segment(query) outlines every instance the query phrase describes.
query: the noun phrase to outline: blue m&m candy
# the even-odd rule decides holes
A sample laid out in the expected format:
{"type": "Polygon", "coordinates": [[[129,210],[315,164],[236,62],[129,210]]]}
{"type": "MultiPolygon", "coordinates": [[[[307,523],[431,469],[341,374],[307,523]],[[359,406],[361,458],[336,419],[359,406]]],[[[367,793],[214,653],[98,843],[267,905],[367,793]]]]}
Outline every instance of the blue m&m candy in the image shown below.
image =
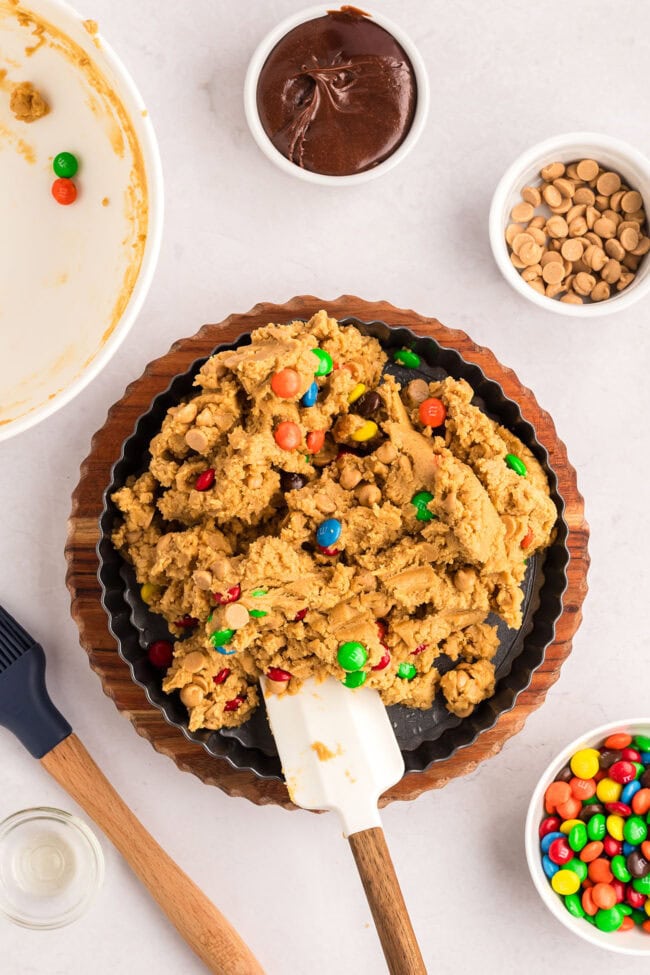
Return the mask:
{"type": "Polygon", "coordinates": [[[302,397],[300,402],[303,407],[313,407],[317,401],[318,391],[318,385],[314,380],[302,397]]]}
{"type": "Polygon", "coordinates": [[[342,530],[341,522],[337,519],[333,518],[329,518],[322,522],[319,526],[316,533],[316,538],[318,545],[324,548],[329,548],[337,542],[341,534],[342,530]]]}

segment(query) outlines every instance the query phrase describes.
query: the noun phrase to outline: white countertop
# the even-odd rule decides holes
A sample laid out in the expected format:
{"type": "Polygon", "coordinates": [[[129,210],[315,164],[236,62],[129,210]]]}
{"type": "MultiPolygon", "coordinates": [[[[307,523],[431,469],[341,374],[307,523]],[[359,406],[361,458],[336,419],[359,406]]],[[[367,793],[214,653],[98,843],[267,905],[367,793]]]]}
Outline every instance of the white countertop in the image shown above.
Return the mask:
{"type": "MultiPolygon", "coordinates": [[[[512,368],[552,414],[578,473],[592,530],[590,590],[574,649],[547,701],[499,756],[444,789],[384,810],[385,828],[424,955],[433,973],[516,971],[545,975],[554,964],[599,975],[636,972],[640,962],[603,953],[570,935],[547,913],[530,882],[524,860],[522,828],[528,797],[547,760],[581,730],[624,716],[648,714],[648,542],[650,301],[622,314],[584,324],[537,309],[512,292],[496,270],[487,241],[487,208],[496,181],[517,153],[548,135],[587,127],[627,139],[649,155],[650,7],[632,0],[537,4],[376,0],[374,7],[400,23],[418,43],[430,71],[433,104],[428,129],[412,155],[391,174],[356,189],[332,191],[290,180],[266,160],[251,140],[243,116],[241,91],[247,62],[258,38],[297,6],[288,0],[261,3],[86,0],[82,13],[95,19],[137,80],[158,131],[166,179],[166,226],[159,269],[139,321],[104,373],[71,404],[35,429],[0,445],[1,599],[46,646],[51,694],[135,813],[241,931],[270,975],[379,975],[386,970],[351,856],[335,818],[254,806],[202,784],[156,753],[118,713],[88,665],[69,614],[63,550],[72,490],[92,435],[128,382],[177,338],[262,300],[281,301],[303,292],[331,298],[347,292],[412,308],[465,330],[512,368]]],[[[200,974],[203,970],[102,836],[107,863],[106,884],[86,917],[66,929],[41,935],[0,922],[2,975],[200,974]]],[[[8,733],[1,731],[0,818],[26,806],[48,804],[80,812],[8,733]]]]}

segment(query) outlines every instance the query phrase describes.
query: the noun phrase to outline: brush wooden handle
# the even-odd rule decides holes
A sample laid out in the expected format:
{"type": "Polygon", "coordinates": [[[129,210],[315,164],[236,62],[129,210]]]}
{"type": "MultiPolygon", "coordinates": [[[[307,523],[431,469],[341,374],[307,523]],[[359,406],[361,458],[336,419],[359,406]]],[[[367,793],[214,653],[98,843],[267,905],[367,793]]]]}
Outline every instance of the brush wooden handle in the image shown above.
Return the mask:
{"type": "Polygon", "coordinates": [[[88,814],[110,839],[184,939],[212,972],[218,975],[264,975],[262,968],[232,926],[203,893],[165,852],[146,830],[120,797],[95,763],[79,739],[73,733],[40,759],[45,769],[88,814]]]}
{"type": "Polygon", "coordinates": [[[427,971],[421,954],[382,829],[377,827],[351,834],[348,838],[364,888],[391,975],[427,975],[427,971]]]}

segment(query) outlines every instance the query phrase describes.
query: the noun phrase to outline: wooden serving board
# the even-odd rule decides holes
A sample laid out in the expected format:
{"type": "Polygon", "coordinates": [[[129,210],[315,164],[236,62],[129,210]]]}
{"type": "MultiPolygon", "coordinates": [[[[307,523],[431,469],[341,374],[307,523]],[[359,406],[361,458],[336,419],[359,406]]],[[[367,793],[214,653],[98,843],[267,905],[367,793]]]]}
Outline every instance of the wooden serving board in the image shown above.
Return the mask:
{"type": "Polygon", "coordinates": [[[132,681],[128,666],[119,656],[100,601],[97,547],[103,491],[109,482],[111,468],[140,415],[147,410],[154,396],[166,388],[175,375],[186,371],[195,359],[207,355],[220,343],[231,343],[242,333],[268,323],[307,319],[322,307],[338,319],[353,315],[362,320],[381,320],[390,325],[403,325],[459,351],[465,359],[479,365],[487,377],[499,382],[508,397],[519,403],[523,416],[534,425],[540,442],[546,447],[566,505],[565,516],[569,529],[568,587],[564,597],[564,611],[556,627],[556,637],[527,689],[519,695],[515,708],[501,716],[493,728],[481,734],[475,742],[424,772],[409,773],[383,796],[382,802],[413,799],[426,790],[444,786],[449,780],[474,770],[481,761],[498,753],[505,741],[520,730],[529,714],[541,705],[550,686],[557,680],[561,665],[571,651],[571,641],[581,620],[581,606],[587,590],[588,550],[588,527],[584,519],[584,504],[563,443],[559,440],[551,417],[540,408],[532,392],[523,386],[511,370],[501,366],[490,351],[477,345],[463,332],[445,328],[439,321],[381,302],[369,302],[347,295],[332,301],[301,295],[281,305],[261,303],[245,314],[233,314],[219,324],[205,325],[195,336],[176,342],[167,354],[149,364],[142,376],[128,386],[122,399],[110,409],[105,424],[93,437],[90,453],[81,466],[80,479],[73,495],[66,550],[67,582],[72,602],[71,609],[92,668],[99,676],[105,692],[128,717],[140,735],[148,739],[157,750],[173,759],[179,768],[232,795],[245,797],[257,804],[275,804],[294,809],[283,781],[260,779],[251,772],[234,769],[228,762],[211,756],[199,745],[186,739],[179,730],[167,724],[160,712],[148,703],[143,690],[132,681]]]}

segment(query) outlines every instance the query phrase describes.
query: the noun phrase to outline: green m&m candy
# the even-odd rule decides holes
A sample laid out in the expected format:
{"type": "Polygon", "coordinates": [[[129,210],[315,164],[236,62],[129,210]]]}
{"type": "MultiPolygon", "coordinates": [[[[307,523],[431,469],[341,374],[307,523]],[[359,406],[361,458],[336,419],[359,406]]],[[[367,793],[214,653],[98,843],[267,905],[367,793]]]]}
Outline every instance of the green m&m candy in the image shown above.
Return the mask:
{"type": "Polygon", "coordinates": [[[585,912],[582,906],[580,898],[577,894],[572,894],[564,896],[564,903],[567,910],[573,917],[581,918],[585,916],[585,912]]]}
{"type": "Polygon", "coordinates": [[[399,349],[394,354],[394,361],[408,368],[417,368],[420,366],[421,360],[419,355],[411,350],[407,349],[399,349]]]}
{"type": "Polygon", "coordinates": [[[346,674],[346,676],[342,682],[347,688],[354,689],[360,687],[365,683],[367,675],[365,671],[361,670],[357,670],[346,674]]]}
{"type": "Polygon", "coordinates": [[[628,883],[631,879],[631,875],[627,867],[626,861],[625,857],[619,854],[613,857],[610,864],[610,868],[615,878],[623,883],[628,883]]]}
{"type": "Polygon", "coordinates": [[[633,889],[639,893],[646,895],[650,895],[650,873],[646,877],[637,878],[632,881],[632,885],[633,889]]]}
{"type": "Polygon", "coordinates": [[[578,858],[574,858],[570,861],[563,865],[563,869],[569,870],[577,875],[581,883],[588,877],[588,865],[578,858]]]}
{"type": "Polygon", "coordinates": [[[623,827],[623,837],[629,843],[636,846],[640,844],[646,840],[648,831],[647,826],[643,819],[639,816],[632,815],[626,820],[623,827]]]}
{"type": "Polygon", "coordinates": [[[416,507],[416,516],[417,520],[426,521],[430,521],[436,517],[434,513],[429,510],[427,506],[430,501],[433,500],[433,494],[424,490],[413,495],[410,502],[416,507]]]}
{"type": "Polygon", "coordinates": [[[235,633],[234,629],[223,629],[214,632],[210,637],[210,641],[214,647],[226,645],[231,640],[235,633]]]}
{"type": "Polygon", "coordinates": [[[402,679],[409,681],[413,680],[417,674],[417,669],[411,662],[404,662],[399,665],[397,672],[397,676],[402,679]]]}
{"type": "Polygon", "coordinates": [[[256,618],[260,618],[265,617],[269,613],[266,611],[257,609],[249,610],[249,616],[256,618]]]}
{"type": "Polygon", "coordinates": [[[57,154],[53,160],[53,170],[57,177],[70,179],[75,176],[78,170],[78,160],[72,153],[65,151],[57,154]]]}
{"type": "Polygon", "coordinates": [[[318,364],[314,374],[317,377],[329,375],[333,369],[333,361],[329,353],[322,349],[318,348],[315,348],[311,350],[318,360],[318,364]]]}
{"type": "Polygon", "coordinates": [[[505,462],[507,466],[521,477],[525,477],[527,473],[527,469],[523,461],[517,456],[513,454],[507,454],[505,458],[505,462]]]}
{"type": "Polygon", "coordinates": [[[603,814],[597,813],[590,818],[587,826],[588,836],[591,841],[600,841],[606,836],[606,818],[603,814]]]}
{"type": "Polygon", "coordinates": [[[614,907],[607,909],[599,909],[595,916],[595,922],[600,931],[609,932],[618,930],[623,922],[624,915],[616,904],[614,907]]]}
{"type": "Polygon", "coordinates": [[[650,752],[650,737],[643,735],[636,735],[634,738],[634,744],[635,748],[642,752],[650,752]]]}
{"type": "Polygon", "coordinates": [[[344,670],[350,672],[358,671],[367,663],[368,655],[366,649],[363,644],[357,641],[348,641],[340,645],[337,654],[337,660],[340,667],[344,670]]]}
{"type": "Polygon", "coordinates": [[[580,852],[587,843],[588,837],[586,824],[582,823],[577,823],[570,831],[568,837],[568,842],[571,849],[575,852],[580,852]]]}

